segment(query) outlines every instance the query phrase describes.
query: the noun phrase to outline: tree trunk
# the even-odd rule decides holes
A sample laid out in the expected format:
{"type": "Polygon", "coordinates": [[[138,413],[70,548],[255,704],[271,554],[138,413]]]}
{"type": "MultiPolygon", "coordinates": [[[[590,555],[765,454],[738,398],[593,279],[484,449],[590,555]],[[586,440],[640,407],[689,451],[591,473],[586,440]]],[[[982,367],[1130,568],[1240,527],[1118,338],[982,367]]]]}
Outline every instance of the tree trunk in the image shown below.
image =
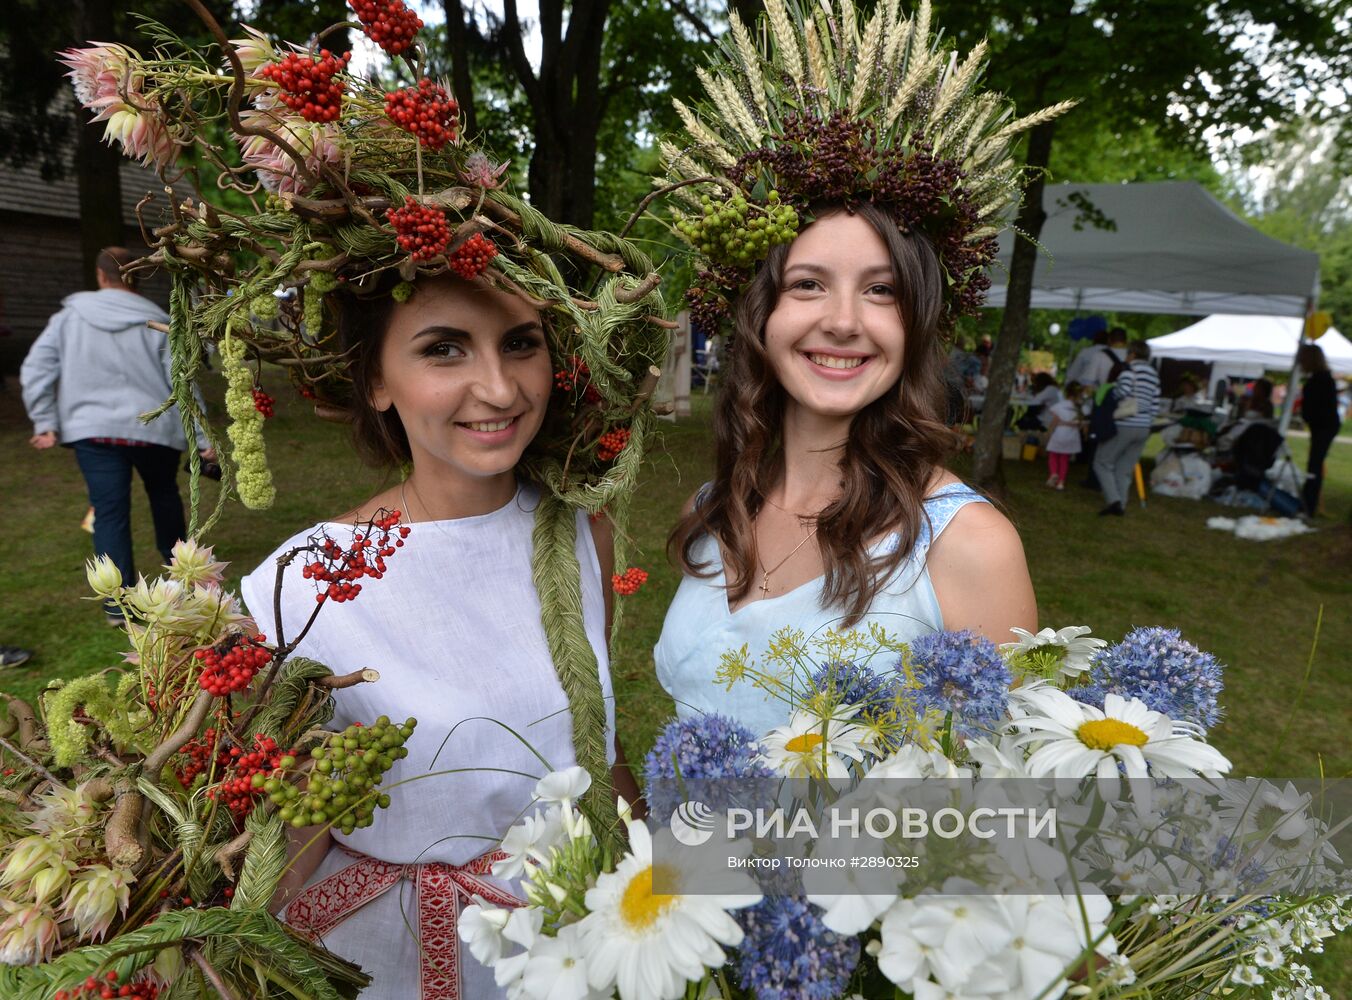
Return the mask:
{"type": "Polygon", "coordinates": [[[974,444],[971,477],[976,486],[996,496],[1003,496],[1005,488],[1002,461],[1005,420],[1021,348],[1027,334],[1034,274],[1038,251],[1036,243],[1046,218],[1042,203],[1046,171],[1050,158],[1055,122],[1046,122],[1030,132],[1026,164],[1033,178],[1025,190],[1016,226],[1021,235],[1015,236],[1002,321],[991,355],[986,398],[982,410],[982,417],[974,444]]]}
{"type": "Polygon", "coordinates": [[[538,76],[527,61],[521,41],[521,27],[514,0],[505,0],[501,43],[530,103],[534,119],[535,144],[529,167],[529,188],[532,204],[554,221],[591,229],[594,213],[596,156],[602,111],[600,78],[604,36],[611,0],[576,0],[570,5],[565,32],[562,0],[546,0],[540,4],[541,57],[538,76]]]}
{"type": "MultiPolygon", "coordinates": [[[[120,169],[123,157],[118,149],[102,142],[104,125],[88,124],[89,114],[77,107],[78,137],[75,160],[81,229],[82,271],[85,287],[95,287],[95,259],[102,248],[112,245],[121,245],[125,240],[125,227],[123,222],[120,169]]],[[[114,4],[107,0],[81,0],[75,7],[76,37],[82,39],[109,39],[115,37],[114,4]]]]}
{"type": "Polygon", "coordinates": [[[451,59],[451,83],[454,90],[454,98],[460,106],[461,133],[473,137],[478,135],[477,121],[468,51],[467,34],[463,5],[459,0],[442,0],[447,29],[448,47],[451,59]]]}

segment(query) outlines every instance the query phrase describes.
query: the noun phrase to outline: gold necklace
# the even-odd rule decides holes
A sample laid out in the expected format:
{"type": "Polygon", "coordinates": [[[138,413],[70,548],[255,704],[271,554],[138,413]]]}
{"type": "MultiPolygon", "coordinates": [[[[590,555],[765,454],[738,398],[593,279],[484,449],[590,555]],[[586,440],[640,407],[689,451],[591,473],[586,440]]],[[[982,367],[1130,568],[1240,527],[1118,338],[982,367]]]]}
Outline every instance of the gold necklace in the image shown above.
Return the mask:
{"type": "Polygon", "coordinates": [[[761,599],[768,597],[770,576],[784,565],[817,533],[818,525],[814,525],[812,530],[782,559],[773,567],[763,570],[763,579],[760,587],[761,599]]]}

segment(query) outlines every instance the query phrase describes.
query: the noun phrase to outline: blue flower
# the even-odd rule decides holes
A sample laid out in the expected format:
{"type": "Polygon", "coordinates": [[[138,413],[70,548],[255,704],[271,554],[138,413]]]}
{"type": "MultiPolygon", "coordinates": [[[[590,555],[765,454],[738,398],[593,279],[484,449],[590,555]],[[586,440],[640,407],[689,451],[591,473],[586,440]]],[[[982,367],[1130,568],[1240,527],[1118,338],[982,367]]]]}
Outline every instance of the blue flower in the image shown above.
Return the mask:
{"type": "Polygon", "coordinates": [[[861,705],[860,715],[866,718],[883,714],[892,707],[898,695],[898,684],[895,675],[879,672],[850,661],[838,661],[824,664],[813,676],[811,682],[812,690],[821,695],[825,695],[833,706],[848,705],[861,705]]]}
{"type": "Polygon", "coordinates": [[[736,803],[727,796],[740,797],[732,782],[721,779],[773,779],[774,773],[767,765],[754,761],[761,750],[756,736],[748,729],[722,716],[711,713],[684,720],[673,720],[661,732],[644,762],[648,802],[654,816],[664,820],[681,804],[694,796],[716,810],[736,803]]]}
{"type": "Polygon", "coordinates": [[[1012,677],[995,644],[987,639],[965,630],[956,632],[940,632],[915,639],[908,646],[920,689],[915,694],[917,706],[922,711],[931,709],[954,714],[954,730],[963,735],[973,735],[978,727],[993,728],[1005,714],[1012,677]]]}
{"type": "Polygon", "coordinates": [[[1120,643],[1097,654],[1092,664],[1089,684],[1068,691],[1076,700],[1102,708],[1105,694],[1110,693],[1141,700],[1147,707],[1176,721],[1186,721],[1210,730],[1220,718],[1219,697],[1222,687],[1222,666],[1212,654],[1202,652],[1182,638],[1179,630],[1157,627],[1143,627],[1132,630],[1120,643]]]}
{"type": "Polygon", "coordinates": [[[746,934],[739,949],[738,970],[740,985],[758,1000],[834,1000],[844,994],[860,957],[861,944],[857,937],[840,935],[826,928],[814,907],[803,899],[787,896],[769,896],[756,906],[739,911],[734,915],[746,934]]]}

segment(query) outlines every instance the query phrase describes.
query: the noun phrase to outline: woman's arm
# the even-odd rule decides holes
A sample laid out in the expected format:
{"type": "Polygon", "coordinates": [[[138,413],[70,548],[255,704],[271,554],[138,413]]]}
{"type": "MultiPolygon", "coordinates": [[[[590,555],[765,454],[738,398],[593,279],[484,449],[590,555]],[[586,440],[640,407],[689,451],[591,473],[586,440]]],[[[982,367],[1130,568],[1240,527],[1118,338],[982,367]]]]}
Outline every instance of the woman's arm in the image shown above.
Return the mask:
{"type": "MultiPolygon", "coordinates": [[[[592,536],[597,551],[600,568],[605,611],[605,630],[607,649],[611,644],[614,603],[614,593],[610,583],[614,570],[614,546],[613,529],[608,516],[591,521],[592,536]]],[[[635,777],[625,755],[617,733],[614,740],[615,761],[612,767],[612,781],[615,792],[631,805],[636,818],[645,818],[647,810],[635,777]]]]}
{"type": "Polygon", "coordinates": [[[310,826],[298,829],[287,825],[286,829],[288,866],[278,883],[278,887],[268,907],[270,913],[277,914],[298,894],[328,852],[332,842],[327,826],[310,826]]]}
{"type": "Polygon", "coordinates": [[[997,643],[1012,641],[1011,628],[1016,627],[1037,631],[1037,605],[1021,541],[1010,521],[990,504],[972,502],[962,507],[928,552],[927,565],[943,618],[943,627],[948,630],[970,630],[997,643]]]}

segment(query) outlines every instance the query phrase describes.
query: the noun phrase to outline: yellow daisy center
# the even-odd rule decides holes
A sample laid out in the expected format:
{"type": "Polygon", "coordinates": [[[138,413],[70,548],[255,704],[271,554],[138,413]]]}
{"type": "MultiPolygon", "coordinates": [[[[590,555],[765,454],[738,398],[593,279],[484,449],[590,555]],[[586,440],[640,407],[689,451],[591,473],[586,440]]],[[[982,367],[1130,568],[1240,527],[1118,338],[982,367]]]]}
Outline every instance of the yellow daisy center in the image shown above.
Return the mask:
{"type": "MultiPolygon", "coordinates": [[[[638,873],[631,879],[620,900],[619,912],[626,925],[639,932],[648,929],[668,907],[678,898],[674,895],[654,894],[653,887],[655,865],[651,865],[638,873]]],[[[674,880],[675,873],[663,865],[662,877],[674,880]]]]}
{"type": "Polygon", "coordinates": [[[1109,751],[1115,746],[1125,744],[1139,747],[1148,744],[1148,735],[1136,726],[1114,719],[1102,719],[1083,723],[1077,730],[1077,736],[1086,746],[1096,750],[1109,751]]]}
{"type": "Polygon", "coordinates": [[[825,741],[819,732],[808,732],[793,737],[785,743],[785,749],[792,753],[806,753],[814,750],[825,741]]]}

